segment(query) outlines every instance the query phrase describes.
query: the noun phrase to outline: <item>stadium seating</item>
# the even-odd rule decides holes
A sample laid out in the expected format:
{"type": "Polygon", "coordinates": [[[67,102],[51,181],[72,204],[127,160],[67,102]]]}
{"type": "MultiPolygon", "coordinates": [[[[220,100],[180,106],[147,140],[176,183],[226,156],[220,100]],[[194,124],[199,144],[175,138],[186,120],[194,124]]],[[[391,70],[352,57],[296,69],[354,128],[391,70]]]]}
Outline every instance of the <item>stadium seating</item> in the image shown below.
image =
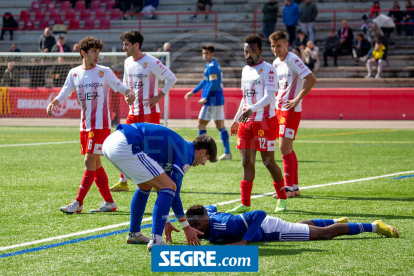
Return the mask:
{"type": "Polygon", "coordinates": [[[56,2],[51,2],[47,4],[45,9],[46,11],[55,10],[56,8],[56,2]]]}
{"type": "Polygon", "coordinates": [[[46,5],[46,6],[53,1],[49,0],[41,0],[40,3],[42,5],[46,5]]]}
{"type": "Polygon", "coordinates": [[[21,10],[19,18],[20,19],[18,20],[23,22],[31,19],[31,16],[29,11],[25,10],[21,10]]]}
{"type": "Polygon", "coordinates": [[[89,18],[88,18],[84,20],[84,25],[83,29],[95,29],[95,19],[89,18]]]}
{"type": "Polygon", "coordinates": [[[59,11],[57,10],[52,10],[50,11],[49,20],[51,21],[55,21],[55,24],[59,24],[61,23],[56,23],[56,21],[58,22],[62,22],[61,17],[61,15],[59,11]]]}
{"type": "Polygon", "coordinates": [[[60,12],[63,13],[69,10],[71,10],[71,3],[67,1],[63,1],[65,2],[61,2],[60,5],[60,12]]]}
{"type": "Polygon", "coordinates": [[[36,21],[40,21],[45,18],[45,12],[41,10],[37,10],[35,14],[35,16],[34,20],[36,21]]]}
{"type": "Polygon", "coordinates": [[[35,29],[39,30],[43,30],[48,27],[49,27],[49,20],[47,19],[43,19],[39,21],[38,24],[37,28],[35,29]]]}
{"type": "Polygon", "coordinates": [[[40,2],[34,1],[33,1],[31,5],[30,12],[36,12],[42,9],[41,8],[40,2]]]}
{"type": "Polygon", "coordinates": [[[75,19],[75,11],[73,10],[68,10],[65,12],[65,16],[64,20],[67,21],[69,21],[73,19],[75,19]]]}
{"type": "Polygon", "coordinates": [[[75,11],[82,11],[86,9],[85,1],[76,1],[75,7],[75,11]]]}
{"type": "Polygon", "coordinates": [[[76,30],[80,29],[79,19],[78,21],[76,18],[73,18],[69,20],[68,29],[69,30],[76,30]]]}
{"type": "Polygon", "coordinates": [[[90,10],[85,9],[80,12],[80,17],[79,19],[81,20],[85,20],[91,17],[90,10]]]}
{"type": "Polygon", "coordinates": [[[106,13],[104,9],[99,9],[95,10],[95,19],[99,19],[104,18],[106,17],[106,13]]]}
{"type": "Polygon", "coordinates": [[[101,19],[100,17],[99,25],[99,29],[109,29],[110,27],[110,20],[108,18],[102,17],[101,19]]]}
{"type": "Polygon", "coordinates": [[[95,10],[101,9],[101,1],[92,1],[90,6],[90,10],[93,11],[97,11],[95,10]]]}
{"type": "Polygon", "coordinates": [[[24,24],[23,29],[26,30],[34,30],[34,25],[33,21],[29,20],[25,21],[24,24]]]}
{"type": "Polygon", "coordinates": [[[121,11],[118,9],[111,9],[110,12],[110,20],[119,20],[121,17],[121,11]]]}
{"type": "Polygon", "coordinates": [[[106,10],[111,10],[114,5],[115,5],[115,1],[113,0],[109,0],[111,1],[107,1],[105,7],[106,10]]]}

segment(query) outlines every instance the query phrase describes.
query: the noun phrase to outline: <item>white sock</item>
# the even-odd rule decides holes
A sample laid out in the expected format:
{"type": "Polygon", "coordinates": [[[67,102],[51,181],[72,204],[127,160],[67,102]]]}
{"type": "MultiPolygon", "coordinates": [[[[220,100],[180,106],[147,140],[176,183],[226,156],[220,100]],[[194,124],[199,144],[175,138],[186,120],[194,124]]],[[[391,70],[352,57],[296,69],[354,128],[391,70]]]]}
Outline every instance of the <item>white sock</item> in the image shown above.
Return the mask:
{"type": "Polygon", "coordinates": [[[293,190],[298,190],[299,188],[298,184],[293,184],[293,190]]]}
{"type": "Polygon", "coordinates": [[[120,178],[120,180],[118,181],[126,183],[128,180],[129,179],[124,178],[120,178]]]}
{"type": "Polygon", "coordinates": [[[338,219],[333,219],[335,225],[336,224],[338,223],[338,219]]]}
{"type": "Polygon", "coordinates": [[[377,228],[377,224],[375,223],[371,223],[372,227],[372,232],[376,232],[377,228]]]}

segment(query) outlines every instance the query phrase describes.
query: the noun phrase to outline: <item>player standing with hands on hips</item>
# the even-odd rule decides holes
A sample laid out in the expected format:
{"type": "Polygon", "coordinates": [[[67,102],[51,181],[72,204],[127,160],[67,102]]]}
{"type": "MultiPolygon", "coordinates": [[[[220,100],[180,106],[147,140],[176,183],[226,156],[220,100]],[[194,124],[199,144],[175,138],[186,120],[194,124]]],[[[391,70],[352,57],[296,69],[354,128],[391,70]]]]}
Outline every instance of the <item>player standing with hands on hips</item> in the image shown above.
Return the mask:
{"type": "MultiPolygon", "coordinates": [[[[279,77],[279,85],[276,100],[276,112],[277,122],[276,133],[279,139],[279,149],[282,155],[283,161],[284,173],[286,184],[286,195],[290,198],[301,195],[298,184],[298,163],[296,155],[293,149],[293,144],[300,122],[302,107],[302,100],[309,92],[316,82],[316,78],[311,71],[302,61],[298,56],[288,51],[288,43],[286,33],[281,31],[277,31],[270,35],[269,40],[271,43],[271,49],[276,58],[273,63],[273,65],[279,77]]],[[[277,194],[274,194],[273,198],[277,198],[277,194]]]]}
{"type": "Polygon", "coordinates": [[[287,200],[284,187],[284,181],[282,173],[274,158],[274,153],[276,141],[276,134],[274,130],[277,124],[275,114],[275,94],[277,90],[278,76],[273,66],[261,59],[262,50],[262,40],[260,36],[251,34],[244,38],[244,53],[247,65],[243,69],[242,73],[241,88],[243,95],[238,111],[234,118],[234,122],[231,127],[231,135],[238,134],[237,147],[240,151],[243,168],[243,177],[240,183],[241,189],[241,202],[242,204],[227,212],[232,214],[237,213],[243,213],[251,211],[250,203],[251,199],[251,193],[255,176],[255,161],[256,151],[260,152],[264,164],[270,173],[273,180],[273,184],[276,192],[280,197],[277,204],[276,212],[281,212],[286,210],[287,200]]]}
{"type": "Polygon", "coordinates": [[[109,189],[107,176],[101,162],[100,155],[102,155],[102,146],[105,140],[111,133],[111,120],[109,109],[109,98],[108,87],[125,95],[125,99],[129,105],[135,101],[135,95],[133,91],[125,86],[108,67],[97,65],[100,53],[104,46],[101,40],[93,37],[86,37],[79,42],[80,52],[82,59],[82,65],[71,69],[67,77],[66,81],[57,97],[47,106],[47,114],[51,117],[53,109],[61,104],[76,90],[81,107],[80,137],[81,143],[81,154],[85,156],[84,162],[85,166],[85,170],[76,199],[70,204],[59,208],[63,212],[69,214],[82,212],[83,206],[83,201],[94,181],[100,192],[105,202],[97,210],[91,210],[91,212],[111,212],[116,211],[117,207],[113,200],[109,189]]]}

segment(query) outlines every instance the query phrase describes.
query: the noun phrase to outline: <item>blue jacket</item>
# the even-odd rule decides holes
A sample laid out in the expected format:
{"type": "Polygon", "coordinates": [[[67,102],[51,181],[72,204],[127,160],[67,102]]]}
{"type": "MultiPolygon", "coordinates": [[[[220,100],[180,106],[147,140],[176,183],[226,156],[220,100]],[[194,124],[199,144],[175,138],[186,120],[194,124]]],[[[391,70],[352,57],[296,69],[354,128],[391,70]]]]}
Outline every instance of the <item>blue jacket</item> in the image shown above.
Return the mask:
{"type": "Polygon", "coordinates": [[[285,5],[285,7],[283,9],[283,21],[287,27],[288,26],[298,25],[298,20],[300,16],[300,10],[298,5],[292,0],[291,3],[291,5],[285,5]]]}
{"type": "Polygon", "coordinates": [[[222,72],[221,68],[216,59],[212,59],[209,63],[205,65],[205,68],[203,80],[198,84],[196,88],[193,89],[194,94],[195,93],[202,89],[202,93],[201,98],[207,99],[206,106],[217,106],[224,105],[223,85],[222,80],[222,72]]]}

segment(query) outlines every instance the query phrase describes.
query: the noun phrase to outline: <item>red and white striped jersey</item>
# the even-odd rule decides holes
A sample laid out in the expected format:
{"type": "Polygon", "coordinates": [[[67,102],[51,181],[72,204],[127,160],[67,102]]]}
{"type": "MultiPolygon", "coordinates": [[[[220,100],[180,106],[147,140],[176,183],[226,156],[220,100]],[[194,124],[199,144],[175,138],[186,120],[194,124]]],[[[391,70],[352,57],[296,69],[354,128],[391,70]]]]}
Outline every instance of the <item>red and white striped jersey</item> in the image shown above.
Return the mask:
{"type": "Polygon", "coordinates": [[[130,108],[129,114],[138,115],[155,113],[160,113],[159,103],[151,108],[148,106],[144,106],[144,100],[158,95],[158,78],[162,80],[166,79],[172,72],[156,58],[145,53],[144,56],[138,60],[134,60],[132,56],[127,58],[124,63],[124,74],[123,81],[126,86],[134,90],[136,98],[134,104],[129,106],[130,108]]]}
{"type": "MultiPolygon", "coordinates": [[[[278,92],[276,98],[276,108],[279,110],[286,111],[283,106],[287,100],[292,100],[299,94],[303,87],[303,79],[312,72],[302,61],[298,56],[290,52],[289,51],[284,59],[276,58],[273,63],[273,65],[277,72],[279,79],[279,85],[278,92]]],[[[295,107],[294,112],[302,112],[302,100],[300,103],[295,107]]]]}
{"type": "Polygon", "coordinates": [[[110,68],[104,66],[96,65],[95,67],[86,70],[79,66],[70,70],[65,83],[57,97],[55,98],[61,104],[76,90],[77,95],[81,106],[81,114],[80,131],[88,131],[96,129],[111,129],[111,120],[109,108],[109,97],[108,88],[110,87],[113,91],[125,94],[126,87],[113,72],[110,68]]]}
{"type": "Polygon", "coordinates": [[[265,89],[272,92],[270,93],[271,99],[270,104],[264,107],[259,109],[251,116],[249,120],[260,121],[264,118],[267,118],[275,116],[275,94],[277,90],[277,75],[275,70],[272,65],[264,61],[256,65],[252,66],[247,65],[242,69],[241,89],[243,93],[242,104],[243,102],[243,111],[252,106],[258,102],[264,97],[265,93],[265,89]]]}

